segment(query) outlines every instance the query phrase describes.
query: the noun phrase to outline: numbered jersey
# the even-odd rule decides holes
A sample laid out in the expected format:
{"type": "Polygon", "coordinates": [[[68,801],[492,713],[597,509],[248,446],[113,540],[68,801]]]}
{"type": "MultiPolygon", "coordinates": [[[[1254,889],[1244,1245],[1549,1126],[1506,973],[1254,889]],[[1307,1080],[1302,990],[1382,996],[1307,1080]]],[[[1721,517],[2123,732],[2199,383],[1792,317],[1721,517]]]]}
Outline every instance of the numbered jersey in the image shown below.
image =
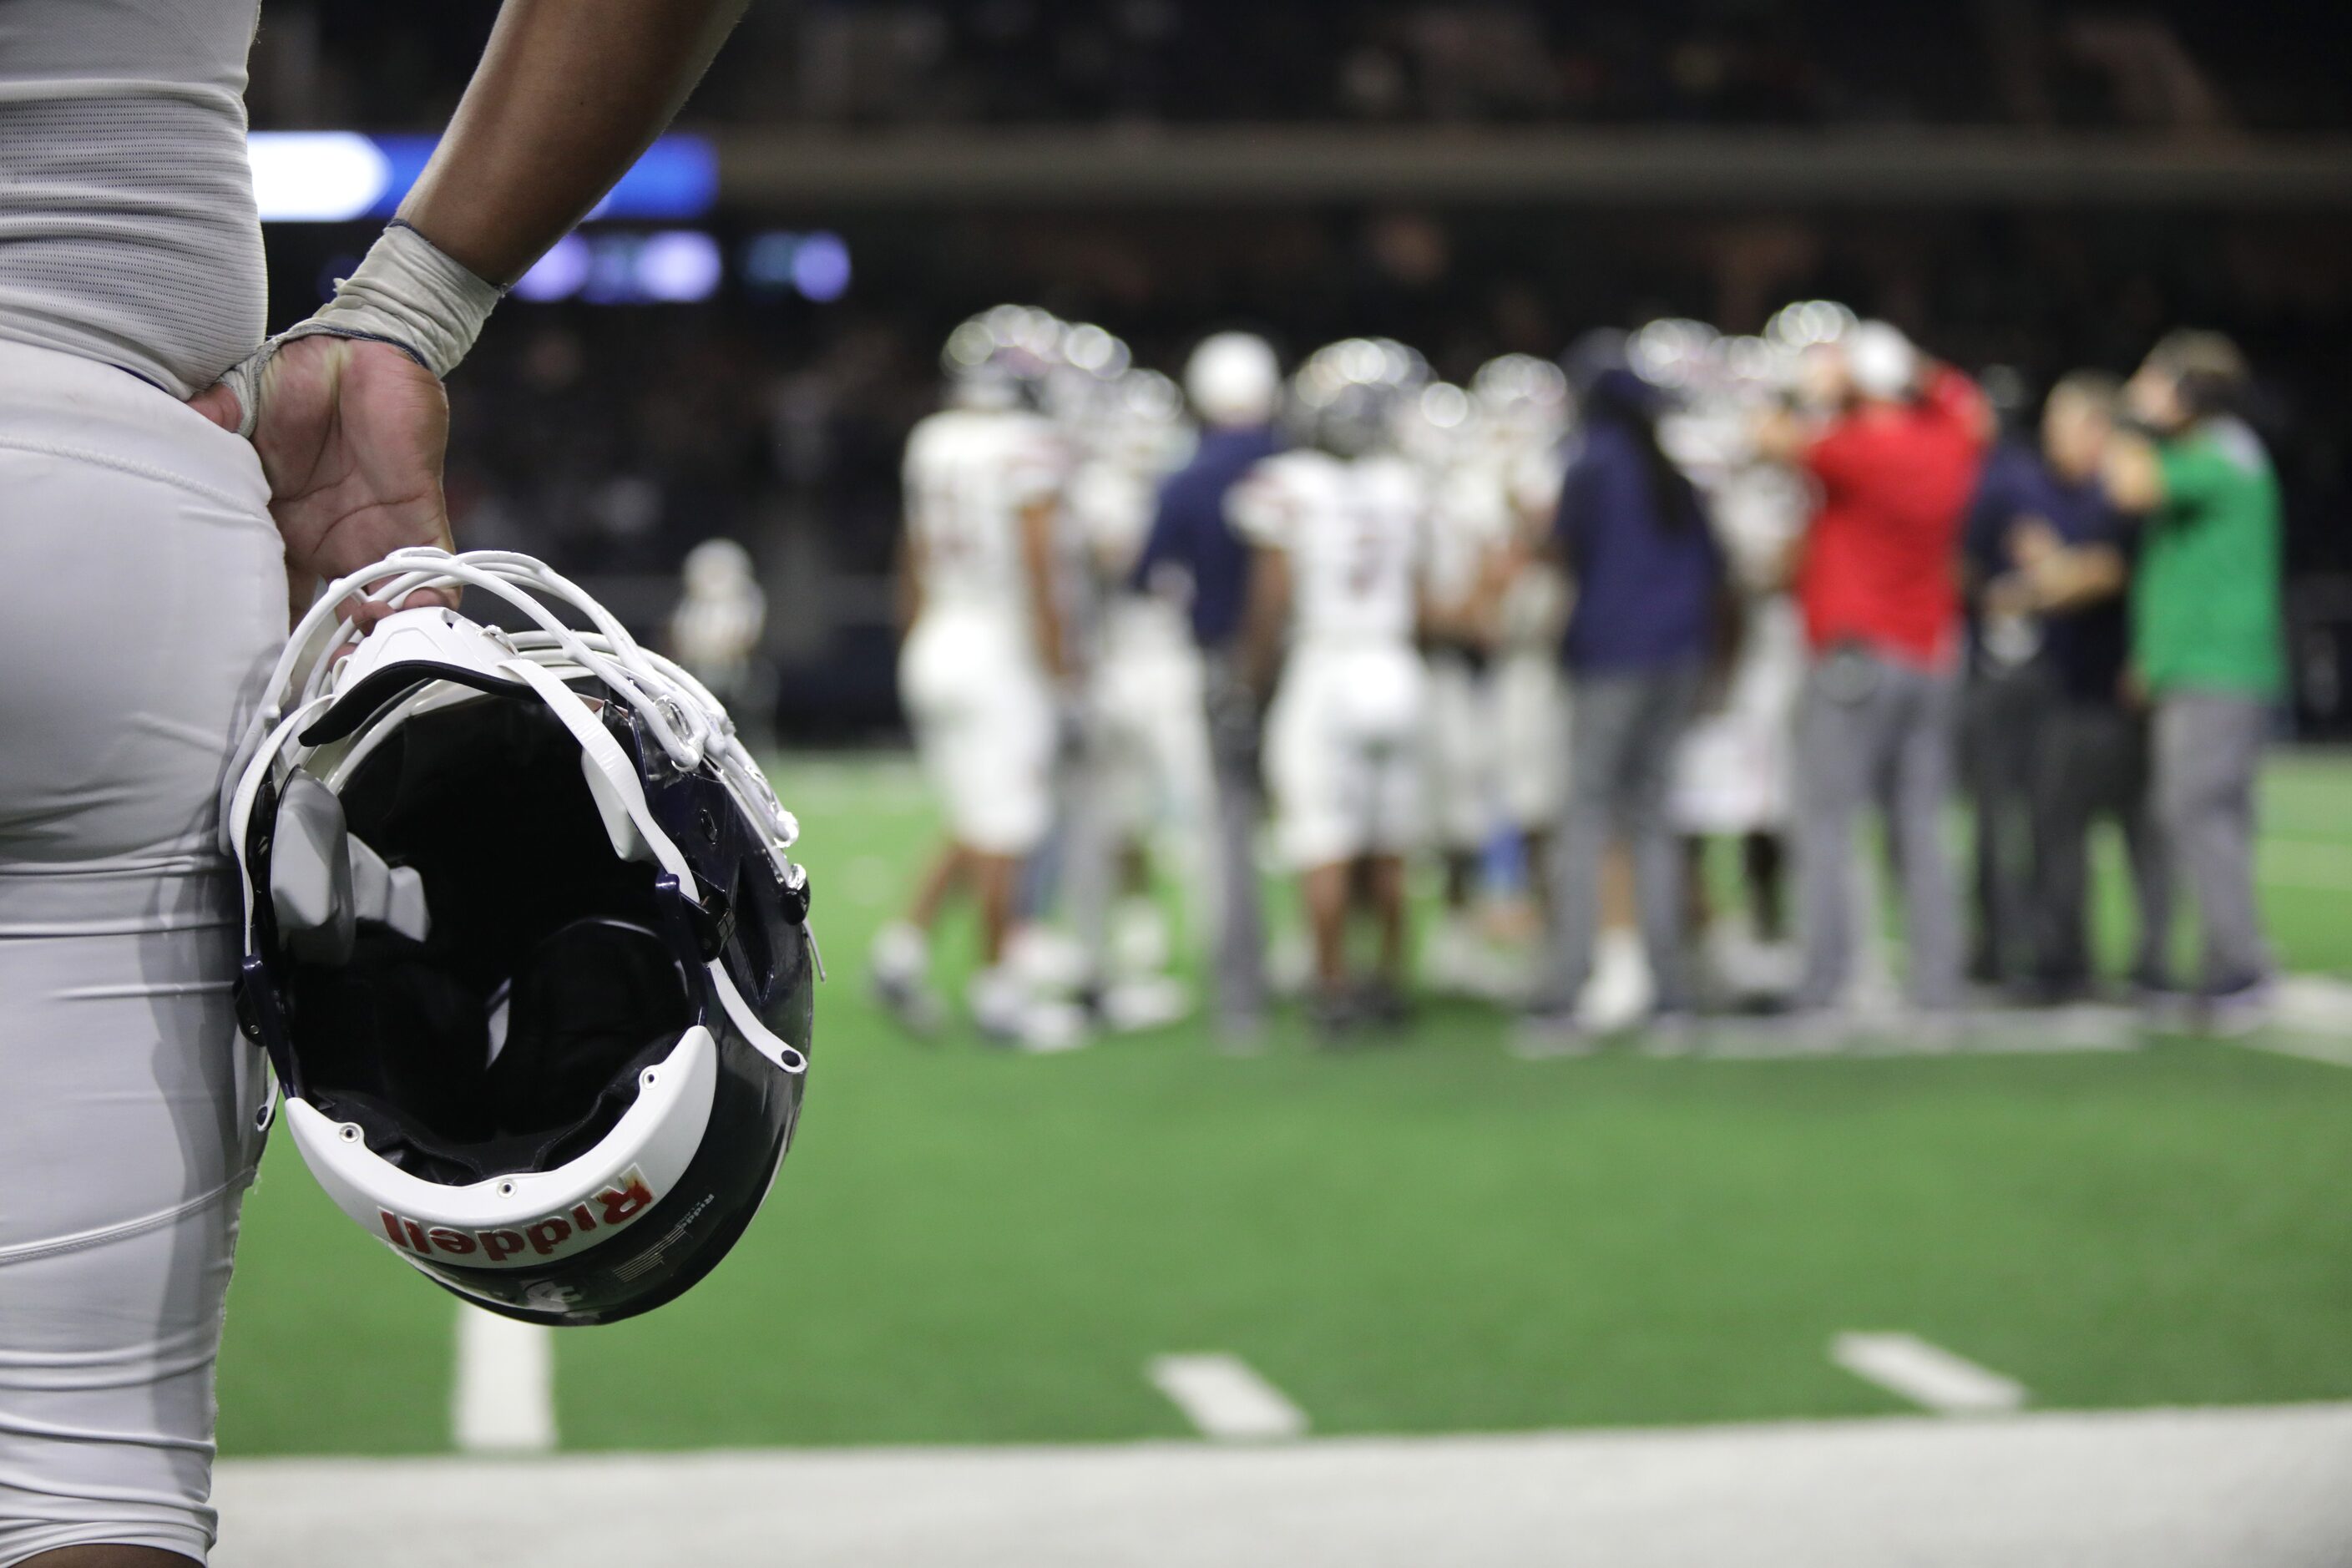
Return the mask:
{"type": "Polygon", "coordinates": [[[925,614],[966,612],[1011,616],[1027,625],[1029,591],[1023,556],[1022,515],[1037,502],[1055,496],[1065,480],[1065,448],[1047,421],[1020,411],[949,410],[921,420],[909,437],[903,472],[907,527],[920,553],[925,614]]]}
{"type": "Polygon", "coordinates": [[[1415,471],[1401,458],[1381,456],[1346,461],[1318,451],[1283,453],[1258,465],[1231,494],[1230,519],[1244,539],[1287,552],[1293,590],[1292,637],[1297,644],[1328,646],[1369,643],[1409,644],[1412,638],[1426,524],[1427,497],[1415,471]]]}

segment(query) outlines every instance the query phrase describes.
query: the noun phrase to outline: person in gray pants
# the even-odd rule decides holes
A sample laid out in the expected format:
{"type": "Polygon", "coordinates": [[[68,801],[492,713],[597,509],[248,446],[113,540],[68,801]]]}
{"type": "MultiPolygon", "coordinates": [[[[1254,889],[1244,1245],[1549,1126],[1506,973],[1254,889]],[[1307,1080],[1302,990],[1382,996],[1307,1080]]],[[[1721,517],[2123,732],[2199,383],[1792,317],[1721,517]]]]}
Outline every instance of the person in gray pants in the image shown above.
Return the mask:
{"type": "Polygon", "coordinates": [[[1254,844],[1264,809],[1258,763],[1260,718],[1257,700],[1237,668],[1234,649],[1248,596],[1251,549],[1233,531],[1224,510],[1229,491],[1255,465],[1281,448],[1273,423],[1282,381],[1272,347],[1250,333],[1218,332],[1201,342],[1187,363],[1184,387],[1205,428],[1194,456],[1160,489],[1152,528],[1135,566],[1135,587],[1167,594],[1188,605],[1192,633],[1203,657],[1203,698],[1216,789],[1217,913],[1212,974],[1214,1015],[1222,1036],[1233,1047],[1250,1048],[1259,1037],[1266,1005],[1264,922],[1254,844]]]}
{"type": "Polygon", "coordinates": [[[1864,321],[1808,363],[1815,398],[1836,412],[1818,425],[1787,413],[1759,427],[1759,448],[1801,467],[1815,481],[1821,498],[1796,561],[1796,587],[1813,655],[1801,712],[1797,852],[1806,965],[1792,1005],[1801,1018],[1843,1004],[1857,948],[1852,856],[1855,823],[1868,805],[1878,805],[1902,888],[1912,1003],[1925,1013],[1955,1009],[1960,1002],[1959,907],[1940,827],[1952,790],[1952,756],[1958,703],[1958,562],[1964,521],[1979,483],[1992,421],[1980,393],[1958,371],[1925,360],[1895,327],[1864,321]]]}
{"type": "Polygon", "coordinates": [[[2193,893],[2204,952],[2198,1005],[2207,1026],[2227,1034],[2259,1026],[2267,1015],[2273,984],[2273,959],[2264,940],[2254,885],[2254,805],[2261,750],[2273,707],[2287,690],[2282,602],[2283,523],[2279,483],[2261,439],[2232,411],[2246,395],[2248,370],[2236,346],[2216,333],[2184,330],[2159,342],[2126,389],[2135,427],[2120,431],[2108,449],[2105,485],[2118,508],[2141,518],[2142,541],[2130,598],[2133,675],[2151,706],[2156,805],[2180,883],[2193,893]]]}
{"type": "Polygon", "coordinates": [[[1889,849],[1902,886],[1911,1001],[1923,1011],[1948,1010],[1959,1003],[1961,963],[1958,898],[1941,830],[1943,810],[1952,793],[1952,754],[1959,688],[1957,673],[1898,662],[1854,642],[1833,648],[1814,661],[1800,716],[1799,889],[1805,935],[1805,965],[1794,1005],[1800,1013],[1828,1011],[1843,1000],[1858,938],[1853,921],[1853,845],[1855,821],[1874,803],[1885,825],[1889,849]]]}
{"type": "Polygon", "coordinates": [[[1529,1058],[1581,1049],[1576,1005],[1591,971],[1602,858],[1613,831],[1633,852],[1641,923],[1659,1014],[1672,1019],[1695,1005],[1684,952],[1684,879],[1679,847],[1665,812],[1674,755],[1696,709],[1707,662],[1731,646],[1724,618],[1728,600],[1723,555],[1695,489],[1657,444],[1660,394],[1625,367],[1620,339],[1580,343],[1570,361],[1586,421],[1581,446],[1564,477],[1554,546],[1577,584],[1577,599],[1561,647],[1570,689],[1569,795],[1553,858],[1551,957],[1513,1049],[1529,1058]]]}
{"type": "Polygon", "coordinates": [[[1684,948],[1685,875],[1676,837],[1667,817],[1666,804],[1675,751],[1697,708],[1704,673],[1696,659],[1648,670],[1574,679],[1574,717],[1569,735],[1569,795],[1552,857],[1551,885],[1557,889],[1551,961],[1539,1005],[1556,1012],[1571,1010],[1590,977],[1600,915],[1599,889],[1602,859],[1613,835],[1622,835],[1632,854],[1643,946],[1652,970],[1656,1012],[1685,1015],[1696,1005],[1684,948]]]}

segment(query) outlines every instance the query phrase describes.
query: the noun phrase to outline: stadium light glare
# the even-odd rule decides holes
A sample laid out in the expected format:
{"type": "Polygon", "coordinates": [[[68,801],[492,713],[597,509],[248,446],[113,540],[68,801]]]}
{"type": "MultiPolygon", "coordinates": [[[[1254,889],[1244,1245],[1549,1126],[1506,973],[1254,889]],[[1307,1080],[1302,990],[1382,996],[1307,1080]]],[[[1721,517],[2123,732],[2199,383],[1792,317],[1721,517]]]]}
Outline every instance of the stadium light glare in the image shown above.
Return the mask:
{"type": "Polygon", "coordinates": [[[575,295],[586,281],[592,262],[590,243],[575,233],[563,237],[513,285],[511,292],[516,298],[541,302],[558,300],[575,295]]]}
{"type": "Polygon", "coordinates": [[[383,151],[365,136],[351,132],[263,132],[251,135],[248,147],[257,206],[263,221],[300,222],[350,221],[368,215],[382,200],[393,179],[393,164],[383,151]]]}
{"type": "Polygon", "coordinates": [[[717,291],[724,271],[718,244],[709,235],[692,230],[671,230],[648,236],[637,248],[634,262],[635,282],[645,299],[657,302],[693,302],[707,300],[717,291]]]}
{"type": "MultiPolygon", "coordinates": [[[[353,132],[257,132],[247,136],[258,214],[263,222],[334,222],[391,216],[431,158],[438,139],[429,135],[370,135],[353,132]]],[[[707,138],[674,133],[659,138],[624,175],[586,220],[677,221],[702,216],[718,202],[717,153],[707,138]]]]}

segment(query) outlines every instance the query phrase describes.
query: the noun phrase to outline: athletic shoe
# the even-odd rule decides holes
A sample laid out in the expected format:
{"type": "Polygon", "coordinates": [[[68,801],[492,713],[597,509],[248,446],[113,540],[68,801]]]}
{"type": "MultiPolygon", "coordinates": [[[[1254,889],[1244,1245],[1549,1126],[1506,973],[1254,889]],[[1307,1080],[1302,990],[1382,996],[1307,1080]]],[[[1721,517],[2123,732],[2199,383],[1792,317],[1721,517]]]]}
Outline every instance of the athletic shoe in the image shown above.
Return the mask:
{"type": "Polygon", "coordinates": [[[968,986],[967,1002],[976,1025],[991,1042],[1022,1050],[1046,1053],[1073,1049],[1088,1043],[1085,1009],[1066,1000],[1037,997],[1008,966],[1000,966],[975,973],[968,986]]]}
{"type": "Polygon", "coordinates": [[[896,921],[878,931],[869,952],[869,979],[876,1002],[904,1027],[919,1037],[931,1038],[945,1026],[946,1008],[927,983],[928,944],[923,931],[909,923],[896,921]]]}
{"type": "Polygon", "coordinates": [[[1318,993],[1307,1000],[1306,1009],[1310,1028],[1320,1045],[1332,1046],[1343,1043],[1363,1022],[1356,998],[1346,992],[1318,993]]]}
{"type": "Polygon", "coordinates": [[[2194,994],[2168,984],[2136,981],[2130,987],[2130,1003],[2138,1014],[2145,1027],[2161,1033],[2176,1034],[2193,1032],[2199,1022],[2198,998],[2194,994]]]}
{"type": "Polygon", "coordinates": [[[2221,1038],[2237,1038],[2258,1031],[2272,1020],[2277,1001],[2276,987],[2271,977],[2263,974],[2228,986],[2204,992],[2200,997],[2203,1033],[2221,1038]]]}
{"type": "Polygon", "coordinates": [[[1185,1017],[1192,1008],[1190,991],[1181,981],[1162,973],[1113,982],[1096,995],[1094,1010],[1108,1029],[1115,1033],[1135,1033],[1171,1026],[1185,1017]]]}
{"type": "Polygon", "coordinates": [[[1507,1048],[1513,1057],[1524,1060],[1543,1060],[1590,1056],[1599,1047],[1595,1033],[1580,1022],[1574,1009],[1556,1008],[1531,1011],[1521,1015],[1508,1040],[1507,1048]]]}
{"type": "Polygon", "coordinates": [[[1639,1048],[1642,1055],[1656,1057],[1675,1057],[1694,1054],[1699,1039],[1700,1019],[1696,1013],[1687,1008],[1666,1008],[1654,1012],[1643,1028],[1639,1048]]]}
{"type": "Polygon", "coordinates": [[[1410,1025],[1415,1013],[1412,1004],[1396,986],[1384,979],[1373,979],[1357,988],[1354,999],[1354,1009],[1360,1021],[1384,1029],[1401,1029],[1410,1025]]]}
{"type": "Polygon", "coordinates": [[[1157,903],[1148,897],[1136,896],[1122,900],[1112,912],[1108,940],[1108,962],[1113,973],[1123,977],[1155,977],[1167,968],[1171,956],[1171,940],[1166,917],[1157,903]]]}

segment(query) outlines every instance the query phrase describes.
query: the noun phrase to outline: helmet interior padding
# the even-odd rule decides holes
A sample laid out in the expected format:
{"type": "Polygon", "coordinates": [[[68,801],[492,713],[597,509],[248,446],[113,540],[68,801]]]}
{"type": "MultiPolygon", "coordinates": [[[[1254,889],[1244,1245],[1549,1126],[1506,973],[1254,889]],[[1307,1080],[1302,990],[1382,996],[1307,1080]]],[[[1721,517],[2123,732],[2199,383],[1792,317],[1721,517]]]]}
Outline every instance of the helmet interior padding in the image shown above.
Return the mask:
{"type": "Polygon", "coordinates": [[[695,1018],[685,975],[657,929],[654,868],[616,858],[581,770],[579,743],[537,698],[487,696],[410,717],[358,763],[339,792],[351,835],[389,863],[420,874],[432,919],[424,942],[362,921],[347,963],[294,962],[289,988],[304,1091],[323,1113],[360,1123],[371,1150],[423,1179],[461,1185],[505,1173],[551,1169],[595,1144],[635,1101],[639,1071],[664,1059],[695,1018]]]}

